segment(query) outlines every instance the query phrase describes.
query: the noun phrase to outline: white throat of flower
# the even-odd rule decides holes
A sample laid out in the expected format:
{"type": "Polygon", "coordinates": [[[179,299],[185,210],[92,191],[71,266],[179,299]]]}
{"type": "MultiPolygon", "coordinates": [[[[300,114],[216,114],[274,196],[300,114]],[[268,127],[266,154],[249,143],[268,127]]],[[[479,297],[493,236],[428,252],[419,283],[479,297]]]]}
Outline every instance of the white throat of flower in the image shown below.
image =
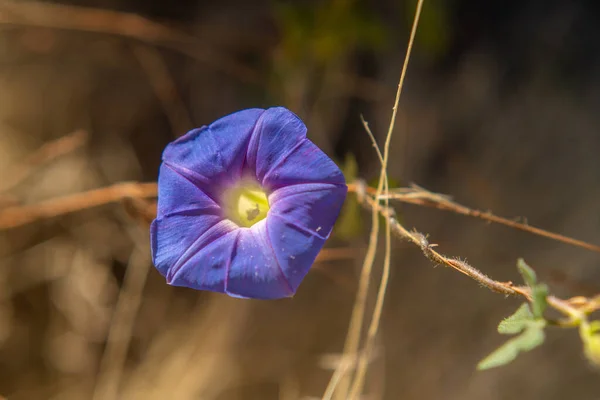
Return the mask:
{"type": "Polygon", "coordinates": [[[241,181],[240,183],[226,190],[223,195],[223,204],[224,216],[241,227],[249,227],[266,218],[269,209],[269,205],[267,196],[260,186],[253,182],[249,181],[241,181]]]}

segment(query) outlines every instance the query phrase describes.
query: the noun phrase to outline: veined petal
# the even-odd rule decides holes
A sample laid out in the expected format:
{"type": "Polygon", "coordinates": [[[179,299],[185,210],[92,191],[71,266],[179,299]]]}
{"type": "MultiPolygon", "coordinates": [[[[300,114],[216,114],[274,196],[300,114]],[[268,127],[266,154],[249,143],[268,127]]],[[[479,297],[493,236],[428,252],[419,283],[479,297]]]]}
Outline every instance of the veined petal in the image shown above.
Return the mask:
{"type": "Polygon", "coordinates": [[[269,196],[269,202],[271,206],[269,213],[274,214],[302,229],[307,230],[322,238],[328,238],[338,216],[347,193],[347,187],[340,185],[320,183],[314,184],[300,184],[288,186],[278,189],[269,196]]]}
{"type": "Polygon", "coordinates": [[[307,130],[305,124],[292,112],[282,107],[274,107],[266,110],[260,117],[257,122],[248,146],[247,155],[247,162],[250,167],[254,169],[256,178],[259,182],[263,181],[265,175],[275,166],[282,162],[289,153],[297,146],[306,139],[306,134],[307,130]]]}
{"type": "Polygon", "coordinates": [[[157,216],[151,226],[151,248],[153,261],[158,270],[165,276],[168,270],[193,243],[207,230],[216,224],[222,219],[219,206],[191,182],[167,166],[163,164],[160,171],[157,216]]]}
{"type": "Polygon", "coordinates": [[[208,290],[220,292],[224,292],[228,268],[238,232],[237,226],[228,221],[221,221],[205,232],[189,247],[180,253],[180,258],[170,266],[166,275],[168,283],[174,286],[182,286],[200,290],[208,290]]]}
{"type": "Polygon", "coordinates": [[[246,156],[246,151],[250,137],[259,118],[265,110],[259,109],[248,109],[224,117],[207,126],[192,130],[167,146],[163,154],[163,161],[181,171],[191,171],[187,175],[193,180],[195,184],[209,194],[215,196],[219,187],[237,181],[240,177],[246,156]]]}
{"type": "Polygon", "coordinates": [[[209,214],[206,215],[197,212],[184,215],[174,215],[166,217],[159,217],[154,220],[151,225],[151,246],[153,262],[156,267],[163,276],[168,276],[169,272],[177,263],[181,258],[205,232],[217,224],[222,220],[220,216],[209,214]]]}
{"type": "Polygon", "coordinates": [[[194,210],[199,211],[203,211],[207,214],[218,214],[220,211],[220,207],[213,199],[208,196],[187,177],[183,175],[166,164],[162,164],[160,168],[158,187],[158,206],[157,213],[158,217],[176,214],[186,213],[194,210]]]}
{"type": "Polygon", "coordinates": [[[345,180],[342,173],[335,163],[312,142],[306,139],[297,146],[289,153],[277,164],[272,166],[269,171],[264,177],[262,181],[263,186],[272,191],[286,186],[307,183],[328,183],[340,185],[345,185],[345,180]]]}
{"type": "Polygon", "coordinates": [[[267,219],[268,234],[270,242],[278,263],[287,282],[294,293],[310,269],[325,242],[325,238],[317,235],[314,232],[304,229],[289,221],[281,218],[277,215],[274,215],[267,219]]]}
{"type": "Polygon", "coordinates": [[[226,293],[235,297],[265,299],[275,299],[292,296],[295,291],[290,285],[279,264],[277,258],[271,245],[267,231],[267,219],[258,223],[251,228],[241,228],[232,254],[228,272],[228,278],[226,286],[226,293]]]}

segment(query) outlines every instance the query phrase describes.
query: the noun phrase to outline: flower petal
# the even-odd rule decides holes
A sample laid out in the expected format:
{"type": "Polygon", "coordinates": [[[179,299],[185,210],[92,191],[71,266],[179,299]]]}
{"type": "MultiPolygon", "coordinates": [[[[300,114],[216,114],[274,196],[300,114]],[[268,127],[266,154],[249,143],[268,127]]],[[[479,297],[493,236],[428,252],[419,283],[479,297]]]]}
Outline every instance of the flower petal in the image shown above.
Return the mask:
{"type": "Polygon", "coordinates": [[[263,299],[275,299],[293,296],[294,292],[281,269],[271,246],[267,232],[266,219],[249,228],[240,228],[237,242],[231,257],[226,288],[226,293],[236,297],[263,299]]]}
{"type": "Polygon", "coordinates": [[[199,188],[186,176],[182,175],[180,171],[175,170],[167,164],[162,164],[160,169],[158,185],[158,206],[157,213],[158,217],[162,217],[175,214],[183,214],[194,210],[198,211],[203,211],[208,214],[220,214],[220,207],[213,199],[208,196],[199,188]]]}
{"type": "Polygon", "coordinates": [[[220,292],[224,292],[228,266],[230,262],[232,252],[238,233],[238,228],[229,221],[221,221],[203,234],[187,249],[181,255],[180,259],[170,266],[166,275],[168,283],[174,286],[181,286],[201,290],[208,290],[220,292]]]}
{"type": "Polygon", "coordinates": [[[257,122],[252,136],[248,145],[247,156],[247,162],[250,167],[255,170],[255,175],[258,181],[262,182],[266,174],[275,166],[282,162],[288,154],[292,152],[294,148],[306,139],[306,134],[307,130],[305,124],[292,112],[282,107],[274,107],[268,109],[262,114],[257,122]]]}
{"type": "Polygon", "coordinates": [[[300,184],[288,186],[278,189],[269,196],[270,209],[269,214],[274,214],[302,229],[307,230],[322,238],[328,238],[340,211],[347,193],[347,187],[338,185],[318,183],[319,184],[300,184]]]}
{"type": "Polygon", "coordinates": [[[175,169],[187,172],[187,176],[199,187],[214,197],[217,187],[224,184],[236,182],[240,177],[246,156],[247,146],[257,121],[264,110],[260,109],[247,109],[224,117],[207,126],[192,130],[167,146],[163,154],[163,161],[175,169]]]}
{"type": "Polygon", "coordinates": [[[160,171],[157,216],[151,226],[151,249],[154,264],[161,273],[166,276],[168,270],[194,242],[200,237],[202,233],[216,224],[222,219],[220,209],[216,203],[188,180],[173,170],[163,164],[160,171]]]}
{"type": "Polygon", "coordinates": [[[325,242],[325,238],[317,235],[313,232],[306,230],[287,220],[281,219],[280,215],[271,215],[267,220],[269,239],[271,243],[279,265],[293,293],[295,293],[303,279],[309,271],[317,256],[325,242]]]}
{"type": "Polygon", "coordinates": [[[345,180],[342,173],[335,163],[312,142],[307,139],[300,143],[277,164],[272,166],[265,175],[262,181],[263,186],[270,190],[275,190],[286,186],[304,183],[327,183],[339,185],[345,185],[345,180]]]}

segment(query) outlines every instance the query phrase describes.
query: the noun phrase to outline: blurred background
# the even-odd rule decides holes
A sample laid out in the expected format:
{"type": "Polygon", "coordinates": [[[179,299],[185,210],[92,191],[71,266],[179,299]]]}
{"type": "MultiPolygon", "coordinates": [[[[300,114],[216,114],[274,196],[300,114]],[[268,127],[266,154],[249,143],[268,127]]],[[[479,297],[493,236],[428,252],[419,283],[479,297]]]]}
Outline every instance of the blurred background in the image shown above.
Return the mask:
{"type": "MultiPolygon", "coordinates": [[[[287,106],[306,121],[310,138],[341,165],[351,154],[358,164],[358,176],[369,181],[378,176],[378,160],[359,119],[362,113],[381,144],[386,133],[415,6],[414,0],[221,1],[89,0],[42,2],[0,0],[0,207],[31,204],[124,181],[155,182],[163,146],[188,130],[245,107],[287,106]],[[66,136],[57,148],[42,147],[66,136]]],[[[293,299],[274,301],[241,301],[221,295],[169,287],[150,263],[147,220],[131,217],[131,204],[117,203],[0,230],[0,394],[12,399],[320,399],[342,349],[368,237],[369,212],[363,214],[362,226],[345,226],[328,243],[337,251],[323,254],[293,299]]],[[[524,216],[530,224],[600,244],[600,10],[598,1],[548,0],[501,1],[426,0],[392,142],[390,176],[404,186],[414,182],[434,191],[450,194],[460,203],[510,217],[524,216]]],[[[475,372],[476,363],[506,339],[496,333],[496,324],[521,303],[489,292],[456,272],[431,265],[417,249],[396,240],[393,256],[392,275],[376,352],[369,369],[364,399],[600,399],[600,376],[583,357],[580,341],[574,331],[551,331],[543,347],[521,356],[509,366],[485,372],[475,372]]],[[[524,257],[558,296],[591,295],[600,292],[599,255],[532,235],[431,209],[397,205],[405,224],[428,234],[443,253],[460,256],[497,279],[518,281],[516,258],[524,257]]]]}

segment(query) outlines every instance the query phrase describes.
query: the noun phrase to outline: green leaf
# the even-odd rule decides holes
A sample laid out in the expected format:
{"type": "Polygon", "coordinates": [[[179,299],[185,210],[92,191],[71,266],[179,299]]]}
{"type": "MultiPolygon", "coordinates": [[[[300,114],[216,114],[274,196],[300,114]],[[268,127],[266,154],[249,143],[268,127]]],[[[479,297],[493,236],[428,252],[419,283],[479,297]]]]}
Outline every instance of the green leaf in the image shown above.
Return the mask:
{"type": "MultiPolygon", "coordinates": [[[[334,229],[334,236],[338,237],[341,239],[351,239],[360,235],[363,230],[361,207],[355,196],[347,196],[346,200],[334,229]]],[[[354,156],[350,153],[346,155],[344,164],[341,169],[347,182],[352,182],[357,178],[358,172],[358,165],[354,156]]]]}
{"type": "Polygon", "coordinates": [[[501,334],[510,335],[519,333],[523,331],[527,326],[529,322],[534,321],[533,316],[529,307],[528,303],[523,303],[517,310],[517,311],[510,316],[501,321],[498,327],[498,332],[501,334]]]}
{"type": "Polygon", "coordinates": [[[519,352],[518,347],[514,345],[514,341],[512,340],[507,342],[478,363],[477,368],[479,370],[485,370],[505,365],[513,361],[517,357],[519,352]]]}
{"type": "Polygon", "coordinates": [[[533,324],[530,324],[526,330],[519,336],[512,340],[518,340],[519,346],[519,351],[524,352],[529,351],[543,344],[545,337],[544,329],[545,325],[545,321],[537,321],[533,324]]]}
{"type": "Polygon", "coordinates": [[[520,258],[517,263],[517,267],[525,282],[531,289],[532,297],[532,310],[535,318],[543,318],[543,314],[547,306],[547,297],[549,292],[548,287],[544,284],[537,284],[537,277],[535,272],[532,268],[528,266],[524,260],[520,258]]]}
{"type": "Polygon", "coordinates": [[[547,306],[547,297],[549,292],[548,287],[544,284],[538,284],[532,287],[532,300],[533,298],[532,306],[533,314],[535,318],[543,318],[543,314],[547,306]]]}
{"type": "Polygon", "coordinates": [[[512,361],[522,352],[530,351],[544,342],[545,336],[543,329],[545,325],[545,321],[536,321],[534,322],[530,322],[522,333],[518,336],[508,341],[485,358],[478,364],[477,369],[480,370],[484,370],[508,364],[512,361]]]}
{"type": "Polygon", "coordinates": [[[514,360],[521,352],[529,351],[543,343],[545,338],[544,329],[548,322],[542,317],[547,305],[548,287],[544,284],[538,284],[536,274],[521,257],[517,263],[517,267],[525,282],[531,290],[532,300],[531,308],[527,303],[522,304],[516,312],[502,321],[498,327],[498,332],[502,334],[521,334],[508,341],[480,362],[477,367],[479,370],[483,370],[496,367],[507,364],[514,360]]]}
{"type": "Polygon", "coordinates": [[[518,269],[523,278],[525,282],[529,287],[533,287],[536,285],[537,281],[536,273],[526,263],[523,258],[519,258],[517,264],[518,269]]]}

